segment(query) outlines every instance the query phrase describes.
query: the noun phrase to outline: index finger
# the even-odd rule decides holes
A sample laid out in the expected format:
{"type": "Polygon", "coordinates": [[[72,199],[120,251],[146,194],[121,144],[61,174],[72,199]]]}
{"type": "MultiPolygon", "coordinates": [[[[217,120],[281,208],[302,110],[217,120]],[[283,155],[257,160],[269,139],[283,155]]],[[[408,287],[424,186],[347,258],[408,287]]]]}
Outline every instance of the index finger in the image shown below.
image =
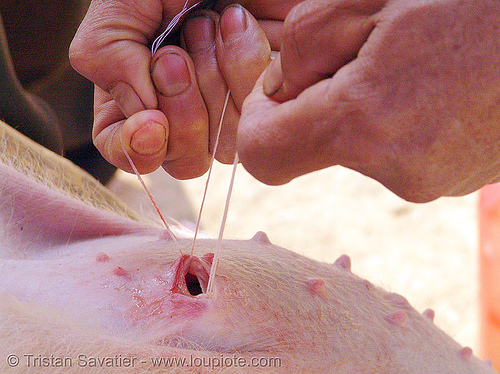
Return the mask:
{"type": "Polygon", "coordinates": [[[163,16],[163,3],[159,0],[151,0],[138,2],[131,0],[120,0],[98,1],[93,0],[71,44],[69,52],[70,60],[74,68],[81,74],[92,81],[103,90],[110,93],[122,111],[127,117],[141,110],[157,108],[157,99],[149,71],[151,59],[151,53],[147,45],[161,24],[163,16]]]}

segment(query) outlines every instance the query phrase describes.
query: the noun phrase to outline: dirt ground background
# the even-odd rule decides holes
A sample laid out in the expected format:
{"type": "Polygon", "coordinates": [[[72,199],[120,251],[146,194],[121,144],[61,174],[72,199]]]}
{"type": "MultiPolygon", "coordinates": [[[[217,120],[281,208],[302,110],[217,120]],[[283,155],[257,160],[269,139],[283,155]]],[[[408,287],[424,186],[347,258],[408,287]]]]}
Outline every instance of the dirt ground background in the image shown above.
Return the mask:
{"type": "MultiPolygon", "coordinates": [[[[404,295],[417,310],[422,311],[430,307],[436,311],[436,323],[463,345],[470,346],[478,354],[478,266],[477,193],[459,198],[444,198],[422,205],[407,203],[384,188],[380,184],[352,171],[339,167],[335,167],[301,177],[284,186],[270,187],[258,182],[239,165],[225,232],[224,238],[249,239],[257,230],[265,231],[273,243],[321,261],[332,262],[343,253],[351,257],[353,271],[375,284],[404,295]]],[[[144,176],[163,213],[188,226],[193,226],[199,209],[206,177],[181,182],[173,180],[163,170],[144,176]]],[[[202,221],[202,229],[212,237],[217,237],[232,167],[217,164],[214,168],[202,221]]],[[[109,187],[140,213],[155,218],[150,202],[134,176],[118,172],[109,187]]]]}

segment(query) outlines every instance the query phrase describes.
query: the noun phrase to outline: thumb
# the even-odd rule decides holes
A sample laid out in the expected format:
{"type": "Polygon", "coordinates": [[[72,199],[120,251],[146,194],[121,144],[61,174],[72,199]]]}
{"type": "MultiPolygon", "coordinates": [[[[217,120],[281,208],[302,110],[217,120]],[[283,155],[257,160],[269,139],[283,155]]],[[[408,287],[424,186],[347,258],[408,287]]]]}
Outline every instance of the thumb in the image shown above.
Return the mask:
{"type": "Polygon", "coordinates": [[[238,128],[238,139],[237,148],[240,159],[246,170],[261,182],[271,185],[284,184],[301,175],[335,165],[342,165],[363,173],[363,168],[378,161],[372,158],[377,151],[377,142],[370,130],[366,128],[369,120],[364,111],[365,105],[359,102],[356,83],[352,78],[358,68],[353,62],[332,78],[323,80],[306,89],[296,98],[280,103],[265,95],[263,89],[264,72],[258,80],[254,88],[244,101],[238,128]]]}
{"type": "Polygon", "coordinates": [[[366,1],[346,0],[306,0],[293,8],[284,20],[283,39],[280,54],[269,66],[263,81],[264,93],[278,101],[285,101],[295,97],[306,88],[319,81],[332,76],[340,68],[355,58],[358,52],[369,36],[375,25],[374,15],[381,9],[386,0],[370,0],[366,1]]]}
{"type": "Polygon", "coordinates": [[[147,47],[148,41],[152,38],[162,22],[163,7],[160,0],[147,0],[139,2],[131,0],[110,0],[108,1],[92,1],[87,13],[78,30],[71,44],[69,52],[71,63],[76,70],[112,96],[126,117],[145,109],[152,109],[157,107],[157,100],[150,74],[151,53],[147,47]]]}
{"type": "Polygon", "coordinates": [[[263,73],[257,81],[254,88],[244,101],[238,127],[237,142],[237,148],[240,160],[245,169],[257,179],[262,182],[269,185],[278,185],[286,183],[298,176],[330,165],[319,165],[324,162],[318,158],[319,142],[329,138],[318,133],[315,129],[322,114],[319,109],[318,94],[314,92],[317,86],[324,84],[327,79],[306,90],[307,94],[286,102],[280,103],[266,96],[263,91],[263,73]]]}

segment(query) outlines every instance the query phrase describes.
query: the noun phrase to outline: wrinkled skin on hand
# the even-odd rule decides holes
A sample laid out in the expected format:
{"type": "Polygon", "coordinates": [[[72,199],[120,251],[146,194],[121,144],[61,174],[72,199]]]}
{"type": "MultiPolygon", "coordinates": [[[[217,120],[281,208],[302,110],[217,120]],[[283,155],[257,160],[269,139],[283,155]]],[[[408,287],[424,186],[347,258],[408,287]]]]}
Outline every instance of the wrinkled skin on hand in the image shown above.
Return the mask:
{"type": "MultiPolygon", "coordinates": [[[[94,136],[96,145],[111,162],[126,170],[130,170],[121,150],[121,140],[142,172],[152,171],[162,164],[169,173],[179,178],[188,178],[201,174],[208,166],[225,92],[229,88],[233,94],[222,133],[219,161],[230,162],[236,149],[246,169],[261,181],[270,184],[281,184],[303,174],[333,165],[343,165],[375,179],[406,200],[424,202],[443,196],[463,195],[498,180],[498,166],[500,77],[496,68],[500,63],[500,4],[496,1],[433,0],[403,1],[308,0],[299,3],[286,1],[274,2],[248,1],[243,4],[260,22],[245,12],[246,31],[228,42],[222,36],[239,25],[238,12],[231,6],[221,17],[216,13],[207,11],[183,25],[183,50],[170,46],[151,60],[146,45],[156,33],[181,7],[180,3],[144,2],[129,11],[124,0],[93,3],[73,43],[71,55],[74,66],[97,84],[94,136]],[[184,77],[190,89],[179,89],[170,96],[160,89],[161,81],[184,77]],[[282,51],[257,83],[242,108],[243,100],[259,74],[269,63],[269,47],[282,51]],[[152,61],[160,67],[148,75],[152,61]],[[240,109],[243,115],[237,129],[240,109]]],[[[220,12],[229,2],[220,2],[214,8],[220,12]]]]}
{"type": "MultiPolygon", "coordinates": [[[[247,11],[238,6],[227,7],[222,14],[206,10],[191,15],[181,35],[182,48],[172,45],[163,47],[152,57],[148,46],[176,14],[180,12],[185,1],[169,1],[151,0],[139,2],[130,0],[95,1],[91,5],[70,47],[70,59],[76,70],[96,84],[95,101],[94,143],[107,160],[124,170],[131,171],[122,149],[122,143],[141,173],[150,172],[161,166],[174,177],[181,179],[196,177],[204,173],[208,168],[227,90],[231,90],[231,98],[225,117],[217,159],[230,164],[235,155],[236,129],[242,104],[258,77],[269,63],[271,45],[279,44],[277,37],[285,14],[292,4],[283,7],[283,2],[267,3],[266,8],[261,8],[262,2],[255,2],[254,6],[260,9],[255,15],[263,20],[258,21],[247,11]]],[[[226,4],[217,2],[215,9],[221,13],[226,4]]]]}
{"type": "MultiPolygon", "coordinates": [[[[4,358],[0,362],[1,372],[22,373],[40,373],[42,369],[24,355],[31,354],[35,357],[70,357],[73,366],[49,368],[53,374],[88,372],[89,358],[137,357],[136,366],[125,369],[129,373],[165,372],[165,368],[153,368],[151,358],[217,359],[237,357],[255,365],[254,357],[270,365],[260,368],[246,365],[209,369],[198,366],[173,367],[168,373],[346,373],[424,374],[443,373],[494,374],[492,369],[471,355],[470,349],[461,347],[432,323],[432,313],[419,314],[401,295],[389,293],[352,274],[348,257],[343,255],[333,264],[317,262],[271,244],[265,234],[258,232],[252,240],[224,241],[212,295],[205,294],[215,244],[214,240],[199,240],[194,256],[179,254],[189,252],[192,240],[180,239],[177,244],[161,229],[86,204],[71,196],[82,191],[80,183],[87,178],[76,173],[52,156],[45,157],[28,147],[0,143],[0,199],[0,270],[0,356],[17,355],[22,359],[17,367],[8,367],[4,358]]],[[[100,364],[98,373],[113,373],[120,368],[100,364]]],[[[88,188],[99,192],[100,186],[88,184],[88,188]]]]}
{"type": "Polygon", "coordinates": [[[471,2],[461,0],[381,1],[320,1],[303,1],[288,14],[284,24],[282,50],[258,82],[244,104],[238,132],[238,148],[242,162],[246,169],[261,181],[270,184],[281,184],[305,173],[338,164],[351,168],[377,180],[406,200],[424,202],[443,196],[464,195],[498,179],[500,171],[498,158],[500,142],[500,75],[497,68],[500,64],[500,2],[489,0],[471,2]]]}

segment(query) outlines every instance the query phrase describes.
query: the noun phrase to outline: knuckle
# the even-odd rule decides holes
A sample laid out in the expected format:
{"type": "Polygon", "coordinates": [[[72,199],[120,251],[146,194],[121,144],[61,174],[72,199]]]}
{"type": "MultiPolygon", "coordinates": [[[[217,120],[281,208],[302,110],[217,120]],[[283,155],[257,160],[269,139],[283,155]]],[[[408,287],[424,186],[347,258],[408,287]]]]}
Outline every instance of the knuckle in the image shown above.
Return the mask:
{"type": "Polygon", "coordinates": [[[69,50],[69,59],[72,66],[76,69],[83,68],[85,65],[86,60],[87,60],[85,51],[85,47],[81,40],[82,39],[77,39],[75,38],[70,45],[69,50]]]}
{"type": "Polygon", "coordinates": [[[284,40],[288,39],[292,39],[299,45],[309,45],[315,42],[315,38],[317,34],[328,30],[329,24],[338,17],[340,11],[338,6],[325,6],[325,4],[320,1],[316,3],[306,2],[300,3],[291,9],[284,22],[283,29],[284,40]]]}
{"type": "Polygon", "coordinates": [[[331,45],[325,44],[325,39],[318,36],[325,33],[325,28],[328,28],[328,18],[330,18],[332,10],[326,11],[310,5],[300,4],[294,7],[285,20],[283,35],[283,48],[281,52],[281,60],[283,75],[290,92],[298,93],[306,87],[330,76],[332,72],[328,68],[330,59],[334,58],[328,53],[325,54],[325,50],[331,49],[331,45]]]}
{"type": "Polygon", "coordinates": [[[301,45],[305,41],[304,38],[306,35],[305,31],[310,21],[310,15],[309,10],[303,6],[299,5],[292,8],[290,12],[285,19],[283,26],[283,37],[284,43],[289,44],[296,48],[301,45]]]}
{"type": "Polygon", "coordinates": [[[93,56],[92,49],[88,42],[84,39],[75,37],[70,46],[68,54],[70,63],[74,69],[80,73],[88,78],[95,74],[96,68],[95,59],[93,56]]]}

